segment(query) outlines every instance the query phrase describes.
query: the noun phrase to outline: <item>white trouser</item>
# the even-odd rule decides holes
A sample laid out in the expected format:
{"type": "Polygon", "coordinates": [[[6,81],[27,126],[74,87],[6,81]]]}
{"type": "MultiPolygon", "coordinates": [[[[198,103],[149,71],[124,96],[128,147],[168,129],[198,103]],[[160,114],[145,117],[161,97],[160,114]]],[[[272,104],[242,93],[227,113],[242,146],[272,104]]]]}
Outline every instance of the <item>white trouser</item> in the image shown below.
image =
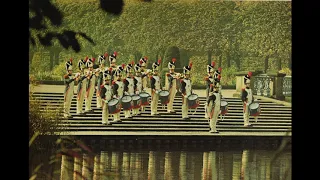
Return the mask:
{"type": "Polygon", "coordinates": [[[119,121],[120,119],[120,112],[113,114],[114,121],[119,121]]]}
{"type": "Polygon", "coordinates": [[[139,113],[139,108],[134,108],[136,109],[132,109],[132,115],[138,115],[139,113]]]}
{"type": "Polygon", "coordinates": [[[90,92],[87,92],[87,97],[85,99],[85,111],[87,111],[92,110],[91,106],[94,90],[94,86],[91,86],[88,91],[90,92]]]}
{"type": "Polygon", "coordinates": [[[247,103],[245,103],[244,106],[244,115],[243,113],[244,121],[244,126],[246,126],[250,124],[249,121],[249,106],[248,108],[249,104],[247,103]]]}
{"type": "Polygon", "coordinates": [[[126,118],[132,117],[131,112],[131,110],[124,110],[125,119],[126,118]]]}
{"type": "Polygon", "coordinates": [[[86,90],[85,92],[85,87],[82,87],[78,95],[77,96],[77,113],[80,114],[78,113],[83,113],[83,104],[85,96],[86,90]]]}
{"type": "Polygon", "coordinates": [[[157,110],[159,98],[159,94],[158,94],[154,92],[152,92],[151,101],[151,115],[157,114],[157,110]]]}
{"type": "Polygon", "coordinates": [[[64,101],[64,116],[66,117],[70,115],[70,111],[71,103],[73,95],[73,88],[69,88],[66,92],[65,94],[64,101]]]}
{"type": "Polygon", "coordinates": [[[216,131],[214,132],[218,131],[216,129],[216,125],[220,110],[220,106],[219,105],[215,105],[215,108],[213,105],[213,101],[210,101],[209,105],[208,106],[208,113],[209,111],[208,115],[210,120],[210,125],[211,131],[216,131]]]}
{"type": "Polygon", "coordinates": [[[100,96],[97,92],[96,94],[96,99],[97,103],[96,106],[97,108],[101,108],[102,106],[102,101],[100,96]]]}
{"type": "Polygon", "coordinates": [[[188,118],[188,101],[187,96],[182,96],[182,118],[188,118]]]}
{"type": "Polygon", "coordinates": [[[102,102],[102,123],[108,123],[109,112],[108,109],[108,104],[104,102],[102,102]]]}
{"type": "Polygon", "coordinates": [[[208,105],[208,103],[206,102],[204,106],[205,110],[205,119],[209,119],[209,113],[208,108],[209,110],[208,105]]]}
{"type": "Polygon", "coordinates": [[[177,91],[176,88],[172,87],[170,90],[169,99],[169,103],[167,105],[167,111],[170,112],[168,111],[173,111],[173,102],[177,91]]]}

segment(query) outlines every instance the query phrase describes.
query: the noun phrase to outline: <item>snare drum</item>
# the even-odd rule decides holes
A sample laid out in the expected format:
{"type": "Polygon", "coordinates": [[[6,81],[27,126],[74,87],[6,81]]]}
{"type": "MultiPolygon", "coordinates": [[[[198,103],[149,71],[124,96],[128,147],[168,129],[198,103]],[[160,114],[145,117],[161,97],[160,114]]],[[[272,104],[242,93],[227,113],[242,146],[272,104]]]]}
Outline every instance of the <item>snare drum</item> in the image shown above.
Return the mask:
{"type": "Polygon", "coordinates": [[[141,99],[139,95],[133,95],[132,97],[133,105],[133,109],[137,109],[141,107],[141,99]]]}
{"type": "Polygon", "coordinates": [[[189,95],[187,98],[188,108],[191,109],[196,109],[199,105],[200,104],[198,96],[199,95],[193,94],[189,95]]]}
{"type": "Polygon", "coordinates": [[[261,111],[259,103],[255,102],[254,102],[250,104],[249,107],[249,112],[250,116],[259,116],[261,111]]]}
{"type": "Polygon", "coordinates": [[[220,110],[221,110],[220,114],[223,115],[225,115],[228,111],[228,102],[224,100],[221,100],[220,110]]]}
{"type": "Polygon", "coordinates": [[[123,110],[131,110],[133,106],[132,97],[128,95],[126,95],[122,97],[121,100],[123,110]]]}
{"type": "Polygon", "coordinates": [[[163,90],[159,92],[159,98],[161,102],[161,104],[165,105],[169,103],[169,91],[165,90],[163,90]]]}
{"type": "Polygon", "coordinates": [[[139,95],[141,99],[141,105],[145,105],[143,106],[148,105],[149,105],[150,101],[150,95],[146,92],[141,92],[139,95]]]}
{"type": "Polygon", "coordinates": [[[111,99],[108,103],[108,108],[109,114],[115,114],[119,112],[120,112],[121,108],[121,104],[119,100],[115,98],[111,99]]]}

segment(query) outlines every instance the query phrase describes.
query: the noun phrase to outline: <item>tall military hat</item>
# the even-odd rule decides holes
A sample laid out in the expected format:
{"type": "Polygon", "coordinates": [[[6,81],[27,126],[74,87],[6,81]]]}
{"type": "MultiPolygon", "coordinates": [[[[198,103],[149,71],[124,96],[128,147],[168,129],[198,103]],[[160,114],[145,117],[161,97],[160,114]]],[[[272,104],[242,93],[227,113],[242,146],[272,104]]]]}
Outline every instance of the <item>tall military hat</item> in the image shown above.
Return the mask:
{"type": "Polygon", "coordinates": [[[86,66],[86,64],[85,60],[81,59],[78,61],[78,66],[79,70],[83,70],[86,66]]]}
{"type": "Polygon", "coordinates": [[[145,57],[142,57],[139,61],[140,66],[141,64],[141,67],[145,67],[148,59],[145,55],[145,57]]]}
{"type": "Polygon", "coordinates": [[[126,69],[125,67],[125,72],[128,73],[133,72],[134,62],[135,61],[131,61],[131,63],[127,64],[126,69]]]}
{"type": "Polygon", "coordinates": [[[153,71],[156,71],[157,70],[158,72],[161,61],[161,59],[159,59],[159,60],[153,63],[152,66],[153,71]]]}
{"type": "Polygon", "coordinates": [[[106,80],[110,80],[112,75],[112,68],[110,67],[111,68],[106,68],[104,72],[103,73],[103,79],[106,80]]]}
{"type": "Polygon", "coordinates": [[[190,74],[190,73],[192,66],[192,62],[190,62],[188,66],[184,66],[183,69],[183,73],[186,74],[190,74]]]}
{"type": "Polygon", "coordinates": [[[65,67],[67,72],[70,70],[72,70],[72,58],[70,58],[70,60],[65,63],[65,67]]]}
{"type": "Polygon", "coordinates": [[[105,60],[107,56],[108,58],[108,53],[103,54],[105,55],[100,55],[98,58],[98,64],[100,65],[105,63],[105,60]]]}
{"type": "Polygon", "coordinates": [[[89,58],[86,62],[86,66],[87,68],[92,67],[93,67],[95,59],[96,58],[90,58],[92,59],[89,58]]]}
{"type": "Polygon", "coordinates": [[[214,72],[215,63],[213,60],[210,65],[209,63],[207,66],[207,73],[210,73],[214,72]]]}
{"type": "Polygon", "coordinates": [[[118,65],[114,72],[115,75],[117,76],[121,75],[121,74],[123,71],[125,67],[125,64],[123,64],[119,66],[118,65]]]}
{"type": "Polygon", "coordinates": [[[109,56],[109,60],[110,64],[115,63],[116,63],[117,53],[115,50],[113,54],[109,56]]]}
{"type": "Polygon", "coordinates": [[[168,62],[168,68],[171,69],[175,69],[175,66],[176,58],[172,58],[172,60],[168,62]]]}
{"type": "Polygon", "coordinates": [[[252,72],[248,72],[248,74],[244,76],[244,84],[245,84],[249,83],[250,85],[250,81],[252,74],[252,72]]]}
{"type": "Polygon", "coordinates": [[[134,67],[135,72],[141,72],[141,66],[138,62],[138,64],[135,64],[134,67]]]}

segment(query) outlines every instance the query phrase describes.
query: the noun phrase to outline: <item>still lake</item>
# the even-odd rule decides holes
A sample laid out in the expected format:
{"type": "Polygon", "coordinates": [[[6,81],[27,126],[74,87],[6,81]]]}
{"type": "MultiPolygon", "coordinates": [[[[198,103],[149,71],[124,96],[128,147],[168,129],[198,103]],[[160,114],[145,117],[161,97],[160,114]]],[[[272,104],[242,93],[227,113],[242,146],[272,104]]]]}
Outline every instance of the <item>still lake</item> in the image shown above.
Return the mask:
{"type": "Polygon", "coordinates": [[[73,157],[68,156],[49,153],[38,153],[29,158],[29,167],[31,172],[37,165],[42,164],[37,174],[37,179],[42,180],[48,179],[66,180],[83,179],[105,180],[110,179],[127,180],[243,180],[289,180],[292,178],[291,173],[292,168],[291,165],[292,160],[291,148],[284,151],[274,158],[278,149],[271,149],[263,150],[259,149],[215,150],[179,150],[141,150],[135,149],[131,151],[125,150],[103,150],[90,154],[79,153],[73,157]],[[52,162],[50,158],[54,157],[52,162]]]}

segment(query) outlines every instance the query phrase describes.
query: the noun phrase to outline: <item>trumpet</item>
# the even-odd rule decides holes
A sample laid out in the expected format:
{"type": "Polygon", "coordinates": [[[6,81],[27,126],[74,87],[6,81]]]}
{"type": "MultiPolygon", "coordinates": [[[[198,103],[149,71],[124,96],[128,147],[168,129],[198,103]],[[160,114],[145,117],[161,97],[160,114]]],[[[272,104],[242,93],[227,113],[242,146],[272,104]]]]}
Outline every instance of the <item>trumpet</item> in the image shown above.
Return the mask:
{"type": "Polygon", "coordinates": [[[179,79],[183,78],[183,75],[179,73],[175,73],[174,76],[174,78],[179,79]]]}

